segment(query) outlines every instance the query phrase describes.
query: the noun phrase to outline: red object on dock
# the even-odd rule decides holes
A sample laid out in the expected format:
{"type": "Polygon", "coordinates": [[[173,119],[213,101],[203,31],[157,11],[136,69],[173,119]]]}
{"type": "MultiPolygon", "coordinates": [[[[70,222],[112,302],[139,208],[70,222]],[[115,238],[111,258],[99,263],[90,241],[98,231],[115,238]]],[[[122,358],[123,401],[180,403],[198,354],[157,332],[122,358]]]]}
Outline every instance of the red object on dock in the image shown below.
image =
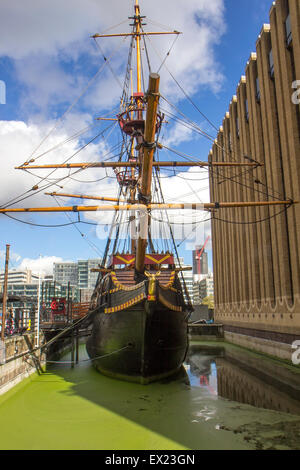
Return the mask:
{"type": "Polygon", "coordinates": [[[54,315],[66,315],[66,299],[64,298],[59,299],[53,298],[51,302],[51,313],[54,315]]]}

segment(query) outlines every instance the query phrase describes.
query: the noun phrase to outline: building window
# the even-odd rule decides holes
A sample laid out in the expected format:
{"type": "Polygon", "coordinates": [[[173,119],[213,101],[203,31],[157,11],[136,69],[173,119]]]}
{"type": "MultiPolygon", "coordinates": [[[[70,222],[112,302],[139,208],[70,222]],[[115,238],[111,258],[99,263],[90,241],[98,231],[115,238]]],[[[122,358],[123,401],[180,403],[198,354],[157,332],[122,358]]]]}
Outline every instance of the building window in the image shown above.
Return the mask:
{"type": "Polygon", "coordinates": [[[259,78],[257,76],[256,81],[256,98],[257,102],[260,102],[261,97],[260,90],[259,78]]]}
{"type": "Polygon", "coordinates": [[[292,42],[292,38],[291,21],[290,14],[289,13],[285,22],[286,36],[286,42],[288,48],[291,44],[292,42]]]}
{"type": "Polygon", "coordinates": [[[274,76],[274,61],[272,48],[269,53],[269,68],[270,76],[273,80],[274,76]]]}

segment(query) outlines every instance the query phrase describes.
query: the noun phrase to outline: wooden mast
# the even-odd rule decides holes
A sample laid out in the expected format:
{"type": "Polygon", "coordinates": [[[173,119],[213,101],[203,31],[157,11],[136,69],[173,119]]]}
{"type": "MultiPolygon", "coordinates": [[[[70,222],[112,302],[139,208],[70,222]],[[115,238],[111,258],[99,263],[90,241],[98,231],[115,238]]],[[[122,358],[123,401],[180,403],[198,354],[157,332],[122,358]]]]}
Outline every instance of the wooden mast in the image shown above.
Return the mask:
{"type": "MultiPolygon", "coordinates": [[[[136,101],[137,111],[137,119],[141,121],[143,120],[143,106],[141,98],[142,98],[142,84],[141,61],[141,21],[139,1],[135,0],[134,13],[135,11],[134,20],[134,29],[136,45],[136,98],[134,98],[133,77],[131,72],[131,102],[136,101]]],[[[130,221],[130,241],[132,254],[136,253],[135,226],[135,215],[131,214],[129,219],[130,221]]],[[[139,149],[137,159],[135,156],[135,148],[134,142],[136,141],[137,146],[140,146],[142,137],[138,135],[132,137],[131,150],[131,162],[133,163],[141,160],[141,151],[139,149]]],[[[136,197],[136,185],[130,188],[130,193],[131,201],[134,201],[136,197]]],[[[134,167],[131,167],[131,176],[133,181],[135,178],[135,174],[134,167]]],[[[134,119],[133,112],[130,119],[134,119]]]]}
{"type": "MultiPolygon", "coordinates": [[[[158,94],[160,77],[156,74],[150,74],[149,81],[147,101],[147,110],[144,137],[144,142],[141,138],[137,138],[137,142],[140,146],[139,161],[141,165],[140,170],[139,184],[138,185],[139,193],[138,197],[140,202],[149,204],[151,201],[151,192],[152,170],[153,157],[155,145],[156,124],[157,118],[157,111],[159,98],[158,94]]],[[[141,19],[139,1],[135,0],[135,13],[134,22],[136,35],[137,73],[137,95],[138,119],[143,119],[142,102],[139,98],[142,94],[141,77],[141,49],[140,45],[141,35],[141,19]]],[[[148,242],[148,227],[151,219],[148,216],[147,233],[139,233],[139,237],[136,243],[132,240],[131,245],[136,251],[136,272],[143,273],[144,269],[146,249],[148,242]]]]}
{"type": "MultiPolygon", "coordinates": [[[[159,74],[150,74],[147,100],[147,112],[144,136],[132,136],[131,151],[131,159],[126,162],[103,162],[43,165],[30,165],[34,160],[16,168],[25,170],[34,169],[65,168],[69,169],[76,168],[86,169],[91,168],[131,168],[131,175],[134,176],[134,168],[139,168],[139,204],[134,203],[133,195],[137,189],[131,191],[131,201],[123,205],[97,206],[79,206],[30,208],[0,208],[0,213],[42,212],[70,212],[135,211],[144,211],[149,216],[151,210],[173,210],[178,209],[201,210],[216,210],[235,207],[290,206],[298,201],[287,200],[283,201],[237,202],[216,202],[201,204],[196,203],[170,204],[151,204],[151,197],[152,167],[197,167],[201,168],[224,167],[258,167],[264,165],[258,162],[243,163],[229,162],[203,162],[199,161],[187,162],[153,162],[153,157],[156,144],[155,139],[157,128],[157,110],[159,98],[159,74]],[[138,158],[134,158],[134,138],[138,145],[138,158]]],[[[92,37],[134,36],[136,43],[137,87],[137,93],[130,98],[136,102],[137,118],[143,120],[143,98],[141,78],[142,73],[141,60],[141,35],[164,34],[181,34],[177,31],[162,33],[145,33],[141,31],[142,19],[140,12],[139,1],[135,0],[134,30],[131,34],[109,35],[96,35],[92,37]]],[[[144,262],[148,239],[140,237],[135,248],[135,243],[132,239],[132,251],[136,250],[136,271],[142,274],[144,270],[144,262]]],[[[115,202],[113,198],[100,198],[89,196],[69,195],[67,196],[88,199],[107,200],[115,202]]],[[[54,194],[60,197],[64,194],[54,194]]]]}
{"type": "Polygon", "coordinates": [[[50,207],[12,208],[1,208],[0,213],[25,213],[70,212],[76,213],[79,212],[92,212],[123,211],[171,210],[213,210],[239,208],[273,206],[289,206],[300,203],[298,201],[288,200],[280,201],[274,200],[276,201],[266,201],[234,202],[226,202],[194,203],[175,203],[171,204],[165,203],[135,204],[92,206],[72,206],[50,207]]]}
{"type": "MultiPolygon", "coordinates": [[[[136,168],[140,166],[139,162],[127,161],[121,162],[96,162],[57,164],[35,165],[26,165],[24,164],[14,169],[26,170],[31,169],[78,169],[101,168],[136,168]]],[[[157,162],[153,162],[153,167],[164,168],[173,167],[184,168],[195,167],[206,168],[213,167],[220,168],[218,167],[227,168],[241,168],[245,167],[254,168],[265,165],[263,163],[253,162],[246,163],[236,162],[216,162],[194,161],[190,162],[182,161],[161,161],[157,162]]]]}
{"type": "Polygon", "coordinates": [[[1,334],[1,341],[4,341],[5,333],[6,312],[7,306],[7,295],[8,275],[9,254],[10,249],[10,245],[6,245],[5,269],[4,280],[3,294],[2,305],[2,313],[1,334]]]}
{"type": "MultiPolygon", "coordinates": [[[[152,73],[149,78],[149,84],[147,98],[147,111],[143,147],[144,145],[144,154],[142,164],[141,180],[139,190],[139,198],[140,202],[148,204],[151,202],[151,190],[152,176],[153,158],[155,147],[155,141],[157,117],[157,113],[159,98],[159,86],[160,78],[158,74],[152,73]]],[[[139,274],[144,272],[145,258],[146,250],[148,241],[145,237],[146,234],[140,233],[137,243],[136,256],[136,270],[139,274]]],[[[148,216],[148,225],[150,220],[148,216]]]]}
{"type": "MultiPolygon", "coordinates": [[[[95,38],[102,38],[121,37],[125,37],[136,36],[136,35],[135,31],[134,33],[130,33],[108,34],[96,34],[90,37],[95,38]]],[[[139,36],[149,36],[174,34],[178,35],[182,33],[178,31],[171,31],[169,32],[141,32],[140,31],[139,36]]]]}
{"type": "MultiPolygon", "coordinates": [[[[137,72],[137,93],[141,93],[142,90],[141,85],[141,55],[140,40],[141,26],[140,11],[139,2],[140,1],[136,0],[135,7],[135,16],[134,20],[135,28],[136,50],[137,72]]],[[[140,102],[138,102],[138,107],[140,107],[140,102]]]]}
{"type": "MultiPolygon", "coordinates": [[[[135,254],[136,249],[135,232],[135,226],[134,222],[135,220],[135,216],[131,215],[129,219],[130,223],[130,234],[131,254],[135,254]]],[[[130,152],[131,160],[135,162],[135,137],[131,136],[131,148],[130,152]]],[[[127,202],[134,202],[136,197],[136,185],[130,187],[130,201],[127,202]]],[[[133,72],[132,67],[130,71],[131,93],[131,105],[132,107],[134,103],[133,94],[133,72]]],[[[135,176],[135,168],[131,166],[131,177],[132,181],[134,180],[135,176]]],[[[134,117],[134,114],[132,110],[131,114],[131,118],[133,121],[134,117]]]]}
{"type": "MultiPolygon", "coordinates": [[[[54,192],[50,193],[45,193],[45,195],[49,195],[55,197],[63,197],[74,198],[92,200],[96,200],[110,202],[117,202],[117,203],[121,202],[125,202],[127,201],[116,198],[110,197],[101,197],[89,195],[81,195],[65,193],[59,193],[54,192]]],[[[131,202],[132,201],[128,201],[126,202],[131,202]]]]}

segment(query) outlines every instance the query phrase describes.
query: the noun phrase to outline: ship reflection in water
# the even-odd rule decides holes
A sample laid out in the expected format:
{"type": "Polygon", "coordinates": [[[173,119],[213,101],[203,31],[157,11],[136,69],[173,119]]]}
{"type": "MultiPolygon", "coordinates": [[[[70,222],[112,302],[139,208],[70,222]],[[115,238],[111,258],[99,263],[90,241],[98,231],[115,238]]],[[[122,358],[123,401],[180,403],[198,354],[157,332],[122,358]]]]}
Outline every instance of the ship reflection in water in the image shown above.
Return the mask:
{"type": "Polygon", "coordinates": [[[197,345],[190,347],[185,366],[190,382],[191,387],[201,387],[206,395],[224,398],[233,401],[261,408],[300,415],[300,372],[280,363],[246,352],[227,346],[218,347],[197,345]]]}

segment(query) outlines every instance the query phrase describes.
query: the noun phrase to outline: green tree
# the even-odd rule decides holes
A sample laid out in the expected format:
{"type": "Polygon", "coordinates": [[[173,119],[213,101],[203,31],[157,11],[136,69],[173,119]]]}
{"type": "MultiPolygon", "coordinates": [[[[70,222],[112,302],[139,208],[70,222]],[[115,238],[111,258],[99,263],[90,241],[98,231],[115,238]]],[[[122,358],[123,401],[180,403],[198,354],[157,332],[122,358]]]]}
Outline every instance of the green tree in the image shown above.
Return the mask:
{"type": "Polygon", "coordinates": [[[207,305],[209,309],[214,309],[214,296],[212,295],[208,295],[210,296],[205,297],[202,302],[203,305],[207,305]]]}

